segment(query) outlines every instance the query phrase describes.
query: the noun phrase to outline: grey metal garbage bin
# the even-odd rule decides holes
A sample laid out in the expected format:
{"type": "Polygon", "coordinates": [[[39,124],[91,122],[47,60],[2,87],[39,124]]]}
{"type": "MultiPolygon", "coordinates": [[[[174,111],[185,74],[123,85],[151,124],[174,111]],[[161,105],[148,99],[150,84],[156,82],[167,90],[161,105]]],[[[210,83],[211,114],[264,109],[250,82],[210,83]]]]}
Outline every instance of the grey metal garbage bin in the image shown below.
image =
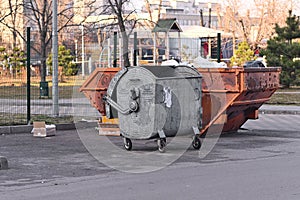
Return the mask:
{"type": "Polygon", "coordinates": [[[188,134],[195,133],[193,144],[194,148],[199,149],[201,145],[199,137],[199,130],[201,127],[201,118],[202,114],[201,101],[201,85],[202,77],[197,70],[187,66],[145,66],[143,67],[133,67],[125,68],[115,75],[108,88],[107,94],[104,99],[107,104],[107,108],[106,112],[119,118],[119,123],[120,131],[124,139],[124,145],[127,150],[131,150],[132,144],[131,139],[147,139],[158,138],[158,148],[162,153],[165,149],[166,143],[166,137],[172,137],[181,134],[188,134]],[[112,111],[114,108],[117,112],[117,115],[112,111]]]}

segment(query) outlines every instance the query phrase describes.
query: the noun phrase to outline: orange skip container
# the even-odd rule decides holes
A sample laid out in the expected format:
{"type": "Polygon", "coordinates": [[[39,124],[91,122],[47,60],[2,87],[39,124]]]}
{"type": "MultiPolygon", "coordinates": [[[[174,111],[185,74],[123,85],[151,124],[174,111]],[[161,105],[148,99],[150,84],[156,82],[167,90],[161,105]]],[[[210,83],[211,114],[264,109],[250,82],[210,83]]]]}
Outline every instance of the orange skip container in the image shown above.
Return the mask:
{"type": "MultiPolygon", "coordinates": [[[[209,128],[217,127],[223,131],[221,132],[229,132],[236,131],[249,119],[258,119],[258,110],[261,105],[270,99],[272,95],[279,87],[279,80],[281,68],[277,67],[270,67],[266,68],[196,68],[202,75],[202,108],[203,110],[201,134],[206,133],[209,128]]],[[[83,84],[80,89],[89,100],[92,106],[93,106],[100,112],[101,116],[105,116],[105,104],[102,98],[106,93],[109,83],[120,68],[96,68],[94,71],[83,84]]]]}

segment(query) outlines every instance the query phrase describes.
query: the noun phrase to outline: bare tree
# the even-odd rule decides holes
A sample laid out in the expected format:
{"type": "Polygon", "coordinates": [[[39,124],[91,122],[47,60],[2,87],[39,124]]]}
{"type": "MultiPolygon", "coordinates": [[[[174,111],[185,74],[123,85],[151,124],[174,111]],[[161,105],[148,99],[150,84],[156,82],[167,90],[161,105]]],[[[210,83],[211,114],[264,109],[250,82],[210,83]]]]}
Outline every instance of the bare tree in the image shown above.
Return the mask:
{"type": "Polygon", "coordinates": [[[4,20],[11,15],[11,12],[10,12],[7,0],[0,0],[0,22],[1,24],[3,20],[4,20]]]}
{"type": "MultiPolygon", "coordinates": [[[[27,23],[29,26],[33,27],[34,32],[37,33],[39,41],[37,42],[39,46],[33,46],[33,50],[37,52],[40,56],[41,60],[41,82],[46,81],[46,61],[49,51],[52,38],[52,14],[53,16],[52,9],[52,1],[44,0],[27,0],[24,5],[23,4],[26,13],[27,23]]],[[[59,22],[57,30],[60,32],[64,29],[69,26],[73,26],[74,12],[71,10],[75,8],[71,5],[69,1],[60,1],[58,5],[58,16],[59,22]]]]}
{"type": "Polygon", "coordinates": [[[2,6],[0,10],[0,23],[5,27],[9,29],[9,30],[12,34],[12,48],[14,48],[17,46],[17,42],[18,34],[16,30],[21,28],[22,26],[23,28],[23,21],[21,20],[22,12],[22,7],[21,5],[23,1],[21,0],[9,0],[11,1],[0,2],[2,6]]]}
{"type": "MultiPolygon", "coordinates": [[[[226,8],[224,10],[223,19],[222,17],[221,25],[222,26],[224,31],[232,34],[233,46],[235,47],[235,42],[237,37],[238,39],[239,35],[239,25],[238,18],[239,20],[240,1],[238,0],[232,0],[230,1],[228,0],[226,8]]],[[[233,48],[234,51],[236,49],[234,48],[233,48]]]]}
{"type": "Polygon", "coordinates": [[[287,14],[288,8],[287,6],[290,0],[254,0],[250,10],[242,7],[242,0],[224,0],[227,7],[224,12],[222,26],[224,30],[228,32],[232,32],[233,36],[248,42],[252,49],[256,49],[263,39],[267,39],[273,36],[274,32],[274,27],[276,23],[283,24],[287,14]]]}
{"type": "Polygon", "coordinates": [[[282,25],[285,23],[285,19],[286,19],[289,8],[285,6],[288,2],[288,0],[280,0],[282,1],[274,0],[254,0],[257,11],[256,27],[257,28],[253,30],[257,32],[255,32],[254,37],[252,40],[252,47],[256,48],[260,43],[261,40],[264,39],[272,37],[275,34],[274,29],[276,23],[282,25]]]}
{"type": "Polygon", "coordinates": [[[37,30],[37,31],[39,38],[39,47],[33,46],[33,49],[40,55],[41,59],[41,80],[42,82],[46,81],[46,65],[47,51],[47,47],[50,43],[52,37],[51,33],[52,17],[52,2],[50,2],[46,0],[29,0],[24,6],[24,7],[28,13],[26,16],[28,18],[28,22],[30,27],[33,27],[33,30],[37,30]]]}
{"type": "MultiPolygon", "coordinates": [[[[21,40],[26,41],[24,34],[24,27],[29,26],[32,28],[32,33],[35,37],[35,43],[37,44],[32,46],[32,49],[39,55],[41,63],[41,80],[42,82],[46,81],[46,62],[47,56],[50,50],[50,46],[52,38],[52,1],[46,0],[10,0],[8,3],[8,7],[6,13],[5,20],[1,20],[1,11],[0,14],[0,22],[10,30],[13,34],[14,42],[13,40],[14,45],[17,37],[21,38],[21,40]],[[22,22],[22,27],[17,24],[22,22]]],[[[64,30],[68,27],[76,26],[86,20],[86,16],[80,18],[80,21],[75,24],[73,20],[76,13],[73,11],[79,9],[73,6],[73,1],[61,0],[58,4],[58,17],[59,21],[58,28],[58,32],[62,32],[64,30]]],[[[88,11],[86,15],[90,15],[94,11],[93,6],[96,0],[88,0],[82,8],[84,8],[88,11]]]]}
{"type": "Polygon", "coordinates": [[[121,34],[123,45],[122,43],[123,59],[123,65],[126,67],[130,66],[129,55],[128,48],[129,50],[129,35],[131,34],[137,23],[137,22],[136,18],[132,15],[135,13],[135,9],[131,10],[126,13],[125,5],[131,2],[129,1],[131,0],[106,0],[108,1],[108,5],[109,7],[105,10],[110,9],[111,9],[112,13],[115,17],[116,21],[117,22],[109,25],[112,26],[117,25],[121,34]]]}
{"type": "Polygon", "coordinates": [[[20,0],[14,0],[9,1],[9,9],[11,14],[10,17],[10,21],[12,28],[10,28],[11,31],[13,35],[13,48],[15,48],[16,47],[17,37],[18,36],[16,31],[18,24],[18,18],[20,14],[20,0]]]}
{"type": "MultiPolygon", "coordinates": [[[[149,15],[149,21],[146,21],[147,26],[152,30],[155,26],[157,22],[160,18],[161,16],[162,0],[159,0],[159,3],[157,8],[152,6],[151,5],[149,1],[150,0],[145,0],[145,6],[146,10],[149,15]],[[154,11],[158,11],[156,13],[156,15],[154,11]]],[[[155,31],[154,36],[155,44],[159,44],[160,42],[159,34],[156,32],[155,31]]],[[[158,49],[159,48],[155,48],[154,47],[153,52],[155,51],[156,58],[154,58],[155,62],[157,60],[159,56],[158,49]]]]}

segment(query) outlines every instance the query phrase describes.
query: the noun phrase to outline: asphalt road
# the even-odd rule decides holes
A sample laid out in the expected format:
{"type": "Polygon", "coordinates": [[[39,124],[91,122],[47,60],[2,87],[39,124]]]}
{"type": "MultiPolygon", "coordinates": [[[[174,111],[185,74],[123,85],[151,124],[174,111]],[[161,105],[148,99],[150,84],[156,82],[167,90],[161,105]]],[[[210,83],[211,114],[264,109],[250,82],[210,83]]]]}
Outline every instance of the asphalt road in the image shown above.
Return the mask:
{"type": "MultiPolygon", "coordinates": [[[[30,134],[10,135],[0,136],[0,155],[8,157],[10,170],[0,170],[0,200],[16,200],[21,199],[42,200],[99,199],[184,199],[234,200],[273,199],[296,200],[300,199],[300,131],[300,115],[260,115],[260,119],[256,121],[249,121],[242,127],[246,130],[221,136],[212,150],[205,158],[199,157],[199,152],[189,148],[175,161],[159,170],[145,173],[128,173],[115,170],[100,162],[95,155],[90,154],[82,144],[82,138],[74,131],[59,131],[55,137],[43,138],[33,138],[30,134]]],[[[170,147],[165,154],[157,153],[155,143],[150,143],[144,146],[138,142],[133,150],[137,154],[147,157],[150,151],[162,159],[169,157],[176,151],[170,147]]],[[[122,146],[122,141],[117,137],[110,137],[110,141],[117,146],[122,146]]],[[[126,155],[126,151],[121,148],[120,150],[126,155]]],[[[118,155],[111,154],[111,158],[118,155]]]]}

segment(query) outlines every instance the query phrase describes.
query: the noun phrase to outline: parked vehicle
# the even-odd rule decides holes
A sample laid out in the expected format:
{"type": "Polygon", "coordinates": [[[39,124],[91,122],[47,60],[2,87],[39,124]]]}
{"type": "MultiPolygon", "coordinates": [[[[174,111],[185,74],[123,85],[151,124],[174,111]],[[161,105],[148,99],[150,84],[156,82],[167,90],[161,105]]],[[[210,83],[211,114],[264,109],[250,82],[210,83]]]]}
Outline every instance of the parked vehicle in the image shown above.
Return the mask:
{"type": "Polygon", "coordinates": [[[255,60],[254,61],[250,61],[246,62],[243,66],[245,68],[266,68],[266,67],[261,61],[255,60]]]}

